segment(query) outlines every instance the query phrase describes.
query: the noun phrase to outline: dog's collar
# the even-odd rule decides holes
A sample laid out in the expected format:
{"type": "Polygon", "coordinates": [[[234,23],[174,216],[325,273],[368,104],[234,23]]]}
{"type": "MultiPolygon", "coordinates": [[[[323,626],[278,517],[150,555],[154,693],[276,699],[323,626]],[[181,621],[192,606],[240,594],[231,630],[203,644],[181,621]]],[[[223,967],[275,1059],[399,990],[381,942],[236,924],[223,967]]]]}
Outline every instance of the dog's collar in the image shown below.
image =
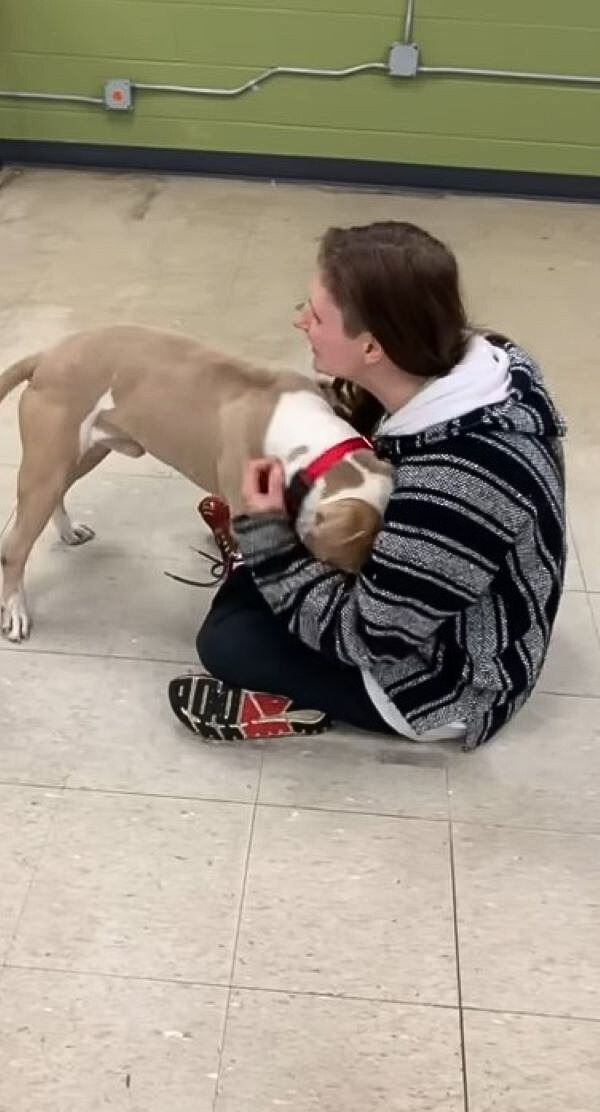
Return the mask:
{"type": "Polygon", "coordinates": [[[358,436],[344,440],[336,444],[317,457],[309,464],[294,474],[286,490],[286,506],[291,518],[295,520],[303,500],[316,481],[324,475],[335,465],[351,453],[360,449],[372,450],[372,442],[365,437],[358,436]]]}

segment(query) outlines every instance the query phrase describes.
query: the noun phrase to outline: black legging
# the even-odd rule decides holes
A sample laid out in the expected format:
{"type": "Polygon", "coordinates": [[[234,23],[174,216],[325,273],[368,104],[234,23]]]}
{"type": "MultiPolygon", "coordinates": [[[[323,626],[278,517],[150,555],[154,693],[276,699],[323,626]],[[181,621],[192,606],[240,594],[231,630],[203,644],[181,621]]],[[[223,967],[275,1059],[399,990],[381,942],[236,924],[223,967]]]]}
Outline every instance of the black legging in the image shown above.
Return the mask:
{"type": "Polygon", "coordinates": [[[247,568],[241,566],[233,572],[216,593],[210,610],[197,636],[197,651],[203,665],[211,675],[230,685],[287,696],[300,707],[321,710],[329,714],[333,720],[345,722],[371,732],[394,733],[377,711],[366,692],[359,669],[331,662],[290,633],[284,623],[272,611],[258,590],[247,568]]]}

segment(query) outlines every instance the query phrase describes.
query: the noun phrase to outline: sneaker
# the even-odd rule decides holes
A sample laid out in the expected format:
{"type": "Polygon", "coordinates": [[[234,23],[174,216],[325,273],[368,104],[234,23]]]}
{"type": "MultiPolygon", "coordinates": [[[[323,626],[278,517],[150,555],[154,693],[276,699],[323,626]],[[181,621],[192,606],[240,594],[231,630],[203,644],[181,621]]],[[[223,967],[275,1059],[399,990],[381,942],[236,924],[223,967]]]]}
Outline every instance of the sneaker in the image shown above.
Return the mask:
{"type": "Polygon", "coordinates": [[[224,574],[226,575],[243,561],[241,554],[238,549],[231,527],[231,515],[229,507],[226,501],[215,495],[210,495],[203,498],[198,505],[198,512],[212,533],[223,562],[224,574]]]}
{"type": "Polygon", "coordinates": [[[319,734],[331,725],[330,717],[322,711],[300,708],[286,697],[229,686],[206,674],[178,676],[169,683],[168,694],[170,704],[178,720],[190,730],[206,739],[216,741],[228,741],[319,734]]]}

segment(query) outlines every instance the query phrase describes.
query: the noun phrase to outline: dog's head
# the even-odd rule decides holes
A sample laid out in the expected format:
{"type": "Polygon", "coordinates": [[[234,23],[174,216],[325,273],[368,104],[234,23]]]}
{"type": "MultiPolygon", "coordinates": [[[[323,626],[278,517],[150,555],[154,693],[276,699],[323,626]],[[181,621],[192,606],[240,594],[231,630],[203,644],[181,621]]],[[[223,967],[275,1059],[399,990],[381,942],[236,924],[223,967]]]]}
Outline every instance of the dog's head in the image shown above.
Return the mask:
{"type": "Polygon", "coordinates": [[[371,505],[357,498],[347,497],[328,503],[321,503],[316,511],[313,524],[305,536],[305,543],[317,559],[348,573],[357,574],[370,553],[376,536],[380,529],[382,521],[382,513],[371,505]]]}
{"type": "Polygon", "coordinates": [[[392,488],[392,471],[389,465],[379,460],[368,450],[357,450],[329,469],[309,493],[298,519],[297,528],[305,543],[316,558],[346,572],[356,574],[370,554],[375,538],[381,527],[385,510],[392,488]]]}

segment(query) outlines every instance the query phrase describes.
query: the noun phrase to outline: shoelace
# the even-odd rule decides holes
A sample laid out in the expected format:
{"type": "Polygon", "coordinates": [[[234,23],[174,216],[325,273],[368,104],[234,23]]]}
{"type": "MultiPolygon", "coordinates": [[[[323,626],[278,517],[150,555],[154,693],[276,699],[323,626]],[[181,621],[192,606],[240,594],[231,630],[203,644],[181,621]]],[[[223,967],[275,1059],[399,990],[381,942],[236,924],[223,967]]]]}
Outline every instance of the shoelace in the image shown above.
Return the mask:
{"type": "Polygon", "coordinates": [[[223,543],[218,556],[190,546],[190,550],[208,561],[211,580],[206,582],[190,579],[168,571],[163,572],[166,576],[178,582],[188,585],[204,588],[210,588],[223,581],[233,568],[237,553],[233,546],[223,543]]]}
{"type": "Polygon", "coordinates": [[[166,571],[165,575],[178,582],[188,585],[205,588],[210,588],[223,581],[229,574],[235,565],[236,559],[239,555],[230,531],[231,518],[228,504],[218,496],[210,495],[203,498],[198,505],[198,511],[211,532],[219,553],[216,557],[210,553],[191,547],[191,551],[209,561],[210,582],[204,582],[191,579],[166,571]]]}

